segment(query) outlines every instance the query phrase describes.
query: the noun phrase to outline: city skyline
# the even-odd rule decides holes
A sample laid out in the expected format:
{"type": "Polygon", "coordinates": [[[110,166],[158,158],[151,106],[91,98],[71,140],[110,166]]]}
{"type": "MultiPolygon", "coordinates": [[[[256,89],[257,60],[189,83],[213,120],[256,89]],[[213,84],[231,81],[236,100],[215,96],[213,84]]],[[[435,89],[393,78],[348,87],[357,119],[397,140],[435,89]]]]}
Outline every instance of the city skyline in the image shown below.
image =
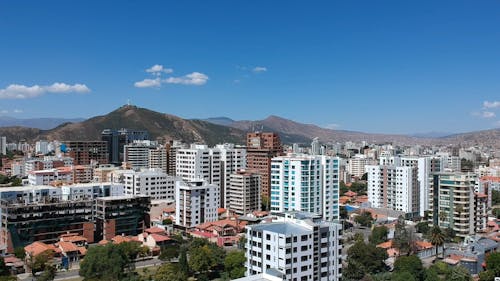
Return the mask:
{"type": "Polygon", "coordinates": [[[423,1],[416,4],[388,1],[382,4],[363,1],[355,3],[321,2],[314,5],[295,2],[241,2],[221,1],[214,3],[197,2],[181,3],[104,3],[94,2],[68,3],[56,1],[48,3],[32,3],[28,6],[13,2],[0,3],[0,35],[5,41],[0,47],[0,115],[21,118],[47,117],[84,118],[105,114],[130,101],[134,105],[187,118],[203,118],[224,116],[237,120],[259,120],[273,114],[299,122],[337,129],[370,132],[406,134],[434,131],[454,133],[500,127],[500,86],[498,82],[500,49],[495,48],[500,41],[496,27],[500,23],[496,13],[500,4],[494,1],[475,2],[461,1],[423,1]]]}

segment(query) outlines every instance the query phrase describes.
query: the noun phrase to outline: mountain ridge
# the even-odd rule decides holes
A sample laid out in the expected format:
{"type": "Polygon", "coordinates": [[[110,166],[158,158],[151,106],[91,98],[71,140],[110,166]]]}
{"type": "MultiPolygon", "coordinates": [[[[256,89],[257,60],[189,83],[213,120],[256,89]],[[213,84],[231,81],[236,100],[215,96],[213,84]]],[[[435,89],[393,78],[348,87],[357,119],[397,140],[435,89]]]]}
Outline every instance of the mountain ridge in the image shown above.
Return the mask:
{"type": "Polygon", "coordinates": [[[323,143],[354,141],[365,141],[369,143],[391,143],[405,145],[422,144],[420,145],[449,144],[471,145],[484,144],[500,148],[500,129],[495,129],[457,134],[436,138],[420,137],[391,134],[376,134],[323,128],[313,124],[305,124],[274,115],[269,116],[262,120],[248,120],[236,121],[230,118],[222,117],[203,119],[184,119],[171,114],[158,112],[135,106],[125,105],[107,114],[93,117],[80,122],[61,124],[53,129],[45,130],[15,126],[0,128],[0,136],[6,136],[11,141],[27,140],[34,141],[41,139],[54,140],[99,140],[102,130],[124,128],[148,131],[152,139],[162,139],[166,140],[177,139],[189,143],[196,142],[211,145],[224,142],[230,142],[244,145],[246,133],[255,130],[278,132],[284,144],[299,143],[308,145],[315,136],[323,143]],[[228,123],[228,125],[213,124],[220,121],[228,123]]]}

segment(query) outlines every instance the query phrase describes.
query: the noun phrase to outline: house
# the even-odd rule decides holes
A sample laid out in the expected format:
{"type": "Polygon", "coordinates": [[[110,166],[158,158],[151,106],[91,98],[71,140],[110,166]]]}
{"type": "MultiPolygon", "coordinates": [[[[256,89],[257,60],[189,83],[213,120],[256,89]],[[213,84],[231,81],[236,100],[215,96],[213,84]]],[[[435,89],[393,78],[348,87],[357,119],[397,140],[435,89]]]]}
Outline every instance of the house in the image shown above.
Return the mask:
{"type": "Polygon", "coordinates": [[[137,240],[141,242],[143,246],[147,246],[154,255],[159,254],[162,248],[176,242],[168,236],[166,234],[165,230],[157,227],[147,229],[142,233],[137,236],[137,240]]]}
{"type": "Polygon", "coordinates": [[[458,247],[452,247],[445,249],[445,257],[444,261],[451,265],[461,265],[468,269],[471,274],[479,274],[486,266],[486,258],[489,254],[498,250],[498,242],[492,239],[478,236],[470,236],[465,238],[464,243],[458,247]]]}

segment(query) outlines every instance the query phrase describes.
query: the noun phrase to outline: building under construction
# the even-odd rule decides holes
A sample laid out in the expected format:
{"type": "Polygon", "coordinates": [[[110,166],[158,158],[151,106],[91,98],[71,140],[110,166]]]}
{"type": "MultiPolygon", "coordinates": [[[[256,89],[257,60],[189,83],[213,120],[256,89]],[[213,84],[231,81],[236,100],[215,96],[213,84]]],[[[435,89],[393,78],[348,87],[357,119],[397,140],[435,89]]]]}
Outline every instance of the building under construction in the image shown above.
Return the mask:
{"type": "Polygon", "coordinates": [[[46,186],[31,186],[29,187],[12,187],[0,189],[0,251],[13,253],[15,248],[25,246],[36,241],[41,241],[45,243],[54,243],[59,241],[59,236],[68,232],[77,233],[86,238],[90,244],[103,238],[108,238],[112,235],[136,235],[149,226],[148,214],[150,205],[150,197],[142,196],[127,196],[105,197],[94,199],[90,197],[75,199],[61,200],[61,188],[46,186]]]}
{"type": "Polygon", "coordinates": [[[130,235],[135,236],[143,232],[149,225],[149,213],[151,202],[150,196],[140,195],[125,195],[123,196],[105,197],[97,198],[95,205],[95,222],[96,230],[95,235],[96,241],[105,240],[110,240],[117,235],[130,235]]]}

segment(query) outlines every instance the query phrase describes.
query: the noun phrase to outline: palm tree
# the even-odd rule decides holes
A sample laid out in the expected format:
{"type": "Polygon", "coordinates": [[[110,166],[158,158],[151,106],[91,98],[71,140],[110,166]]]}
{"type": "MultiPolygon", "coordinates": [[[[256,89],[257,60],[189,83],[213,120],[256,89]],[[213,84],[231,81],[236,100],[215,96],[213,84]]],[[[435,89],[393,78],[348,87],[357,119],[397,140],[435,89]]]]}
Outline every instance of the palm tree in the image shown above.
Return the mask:
{"type": "MultiPolygon", "coordinates": [[[[434,226],[431,230],[430,240],[431,244],[435,246],[436,248],[436,258],[438,255],[438,251],[439,247],[444,245],[444,238],[445,238],[443,233],[439,227],[440,226],[434,226]]],[[[443,256],[444,254],[444,248],[443,250],[443,256]]]]}

